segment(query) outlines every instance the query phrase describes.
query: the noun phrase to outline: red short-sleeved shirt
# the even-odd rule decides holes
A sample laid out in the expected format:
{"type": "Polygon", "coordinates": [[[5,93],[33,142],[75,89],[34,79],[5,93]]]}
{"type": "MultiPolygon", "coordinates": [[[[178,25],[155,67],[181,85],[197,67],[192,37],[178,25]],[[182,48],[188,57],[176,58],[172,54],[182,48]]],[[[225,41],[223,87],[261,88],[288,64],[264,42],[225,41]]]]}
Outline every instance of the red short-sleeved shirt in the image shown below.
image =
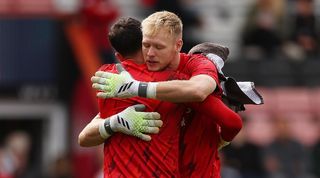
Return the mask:
{"type": "MultiPolygon", "coordinates": [[[[152,135],[152,139],[149,143],[132,136],[128,136],[118,132],[106,141],[104,149],[104,173],[105,177],[179,177],[178,162],[178,148],[180,129],[180,120],[185,107],[181,105],[149,99],[137,97],[128,99],[113,99],[99,100],[100,113],[101,117],[108,117],[117,113],[132,105],[140,103],[146,105],[146,111],[155,111],[159,112],[164,123],[159,133],[159,134],[152,135]]],[[[145,70],[144,66],[138,66],[130,61],[125,61],[122,64],[135,79],[142,81],[153,81],[153,73],[145,70]]],[[[100,69],[104,71],[115,72],[116,70],[114,65],[105,65],[100,69]]],[[[167,77],[171,75],[164,75],[160,77],[167,77]]]]}
{"type": "MultiPolygon", "coordinates": [[[[164,123],[159,134],[152,135],[152,141],[148,143],[137,138],[119,133],[116,134],[106,141],[104,151],[105,156],[104,167],[104,171],[105,177],[111,176],[134,177],[149,177],[153,176],[160,177],[179,177],[178,157],[179,155],[179,141],[181,120],[185,110],[185,105],[176,104],[138,97],[127,99],[98,99],[101,118],[105,118],[120,112],[129,106],[140,103],[147,105],[146,111],[155,111],[159,112],[164,123]]],[[[218,82],[217,72],[213,64],[200,55],[189,56],[185,54],[181,54],[179,67],[177,71],[149,72],[145,65],[138,65],[128,60],[122,63],[126,69],[136,80],[143,81],[161,81],[177,79],[188,79],[193,76],[201,74],[206,74],[211,76],[218,82]]],[[[100,70],[112,72],[116,72],[115,65],[104,65],[100,70]]]]}
{"type": "MultiPolygon", "coordinates": [[[[188,111],[184,114],[182,128],[180,138],[180,156],[179,160],[181,177],[211,177],[220,178],[220,163],[217,150],[217,145],[219,141],[219,129],[217,124],[213,120],[213,118],[209,118],[202,113],[194,111],[188,108],[188,111]]],[[[200,55],[195,55],[189,60],[181,60],[181,64],[178,69],[181,73],[190,74],[190,70],[197,71],[192,73],[197,75],[202,74],[206,74],[210,76],[215,80],[217,84],[217,88],[212,95],[220,99],[222,92],[222,88],[220,87],[220,83],[217,71],[207,70],[203,69],[208,69],[215,68],[211,61],[207,60],[204,56],[200,55]]],[[[188,79],[193,76],[189,75],[188,79]]],[[[187,104],[192,106],[192,103],[187,104]]]]}

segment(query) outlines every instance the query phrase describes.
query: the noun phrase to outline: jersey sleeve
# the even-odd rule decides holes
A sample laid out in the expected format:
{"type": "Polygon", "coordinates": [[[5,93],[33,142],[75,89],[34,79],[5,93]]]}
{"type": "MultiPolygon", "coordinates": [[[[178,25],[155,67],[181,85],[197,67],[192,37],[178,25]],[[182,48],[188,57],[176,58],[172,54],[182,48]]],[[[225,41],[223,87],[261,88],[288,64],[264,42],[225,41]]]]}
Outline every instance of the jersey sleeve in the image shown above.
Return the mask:
{"type": "Polygon", "coordinates": [[[217,83],[219,82],[218,77],[218,73],[216,67],[213,62],[212,62],[205,57],[205,56],[198,54],[197,55],[193,55],[191,56],[189,61],[188,64],[191,76],[192,77],[196,75],[204,74],[207,75],[211,76],[217,83]]]}
{"type": "Polygon", "coordinates": [[[187,105],[198,112],[202,113],[211,119],[217,124],[221,127],[221,137],[226,141],[230,141],[238,134],[242,127],[242,121],[239,115],[237,114],[225,105],[221,100],[221,99],[216,96],[213,95],[209,95],[203,102],[199,103],[191,103],[187,105]]]}
{"type": "Polygon", "coordinates": [[[187,64],[190,75],[191,74],[190,78],[191,77],[198,75],[207,75],[213,78],[215,81],[217,85],[216,89],[215,89],[214,93],[218,95],[222,94],[222,90],[219,79],[217,69],[213,62],[208,59],[204,56],[200,54],[195,54],[197,55],[191,55],[188,64],[187,64]]]}

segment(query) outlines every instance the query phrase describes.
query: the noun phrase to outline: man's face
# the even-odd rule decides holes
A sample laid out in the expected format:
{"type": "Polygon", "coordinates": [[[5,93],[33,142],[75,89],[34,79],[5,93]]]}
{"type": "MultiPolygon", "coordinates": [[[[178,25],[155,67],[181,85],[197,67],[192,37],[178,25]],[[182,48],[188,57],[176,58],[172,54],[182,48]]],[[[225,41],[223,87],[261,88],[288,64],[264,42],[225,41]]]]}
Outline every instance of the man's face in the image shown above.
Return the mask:
{"type": "Polygon", "coordinates": [[[168,35],[164,30],[160,30],[158,33],[152,36],[144,34],[143,33],[142,48],[143,56],[146,64],[148,68],[148,70],[153,71],[158,71],[166,69],[171,69],[174,66],[175,63],[179,63],[179,53],[181,48],[180,46],[180,42],[182,46],[182,40],[177,40],[173,37],[168,35]],[[177,58],[178,55],[178,60],[177,58]]]}

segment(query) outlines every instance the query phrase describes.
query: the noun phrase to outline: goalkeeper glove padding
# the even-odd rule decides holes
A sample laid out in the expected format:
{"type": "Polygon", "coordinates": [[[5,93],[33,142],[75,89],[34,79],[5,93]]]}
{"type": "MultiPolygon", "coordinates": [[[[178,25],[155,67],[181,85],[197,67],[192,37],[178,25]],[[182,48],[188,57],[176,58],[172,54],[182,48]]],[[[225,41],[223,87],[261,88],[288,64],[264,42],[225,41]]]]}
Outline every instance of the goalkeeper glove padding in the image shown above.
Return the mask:
{"type": "Polygon", "coordinates": [[[122,64],[116,64],[117,70],[121,73],[117,74],[116,74],[108,72],[99,71],[94,74],[96,75],[92,77],[91,80],[93,83],[92,88],[96,89],[101,91],[96,94],[100,98],[110,98],[114,97],[123,98],[127,98],[137,96],[149,98],[155,98],[156,96],[156,87],[157,83],[155,82],[141,82],[134,79],[132,77],[121,65],[122,64]]]}
{"type": "Polygon", "coordinates": [[[218,151],[222,149],[224,147],[230,144],[230,142],[228,142],[222,139],[221,135],[220,138],[218,145],[218,151]]]}
{"type": "Polygon", "coordinates": [[[163,123],[160,119],[160,114],[156,112],[142,112],[145,108],[145,106],[141,104],[135,105],[129,107],[123,111],[117,114],[112,116],[104,121],[99,127],[99,131],[102,138],[107,138],[115,132],[120,132],[125,134],[134,136],[146,141],[151,141],[151,136],[146,134],[155,134],[159,132],[159,127],[161,127],[163,123]]]}

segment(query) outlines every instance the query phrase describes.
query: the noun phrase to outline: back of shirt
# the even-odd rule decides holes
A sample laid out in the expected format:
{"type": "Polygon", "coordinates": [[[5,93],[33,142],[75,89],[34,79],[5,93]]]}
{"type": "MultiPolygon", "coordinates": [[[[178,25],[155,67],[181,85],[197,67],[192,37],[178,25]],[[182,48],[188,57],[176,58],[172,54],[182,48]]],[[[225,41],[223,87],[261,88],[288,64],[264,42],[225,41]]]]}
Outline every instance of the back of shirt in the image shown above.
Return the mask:
{"type": "MultiPolygon", "coordinates": [[[[119,133],[115,134],[105,142],[104,153],[104,173],[105,177],[179,177],[178,162],[180,125],[181,117],[185,107],[181,105],[168,102],[163,102],[151,99],[137,97],[127,99],[99,99],[100,117],[105,118],[118,113],[130,106],[136,104],[141,103],[146,105],[146,111],[155,111],[160,113],[163,124],[160,130],[159,134],[152,135],[152,140],[149,142],[143,141],[135,137],[126,135],[119,133]]],[[[129,61],[123,63],[124,68],[136,79],[142,81],[154,81],[153,78],[156,73],[149,72],[143,66],[139,66],[129,61]]],[[[172,77],[171,74],[172,72],[157,73],[156,74],[157,80],[166,80],[172,77]]],[[[112,72],[116,72],[114,65],[105,65],[100,70],[112,72]]]]}
{"type": "MultiPolygon", "coordinates": [[[[122,111],[127,107],[139,103],[147,105],[147,111],[155,111],[159,112],[164,123],[163,127],[160,129],[160,133],[152,136],[152,142],[145,142],[133,137],[118,133],[113,136],[106,142],[105,151],[105,176],[115,176],[122,175],[128,177],[133,177],[142,176],[148,177],[152,176],[161,177],[179,177],[178,164],[178,146],[180,130],[180,123],[184,110],[183,106],[165,102],[136,97],[124,100],[115,99],[100,100],[101,116],[107,117],[122,111]]],[[[210,125],[206,122],[202,122],[203,118],[211,121],[200,113],[197,113],[192,120],[188,121],[191,129],[186,129],[182,140],[187,141],[185,151],[180,153],[182,166],[181,167],[182,175],[187,175],[191,163],[204,162],[195,167],[197,170],[192,170],[191,174],[196,175],[197,172],[215,172],[219,171],[217,156],[216,148],[217,140],[212,138],[217,136],[217,124],[212,124],[206,129],[202,128],[210,125]],[[203,159],[203,153],[208,151],[209,156],[203,159]],[[199,143],[200,136],[204,137],[199,143]]],[[[177,71],[148,72],[144,65],[141,66],[128,62],[123,65],[134,78],[141,81],[153,81],[155,78],[158,81],[180,79],[188,79],[193,76],[203,74],[209,75],[215,80],[218,85],[215,94],[218,97],[222,90],[219,85],[217,72],[215,66],[203,56],[199,55],[190,56],[185,54],[180,54],[180,66],[177,71]]],[[[110,68],[101,68],[104,70],[115,72],[114,66],[110,68]]]]}

